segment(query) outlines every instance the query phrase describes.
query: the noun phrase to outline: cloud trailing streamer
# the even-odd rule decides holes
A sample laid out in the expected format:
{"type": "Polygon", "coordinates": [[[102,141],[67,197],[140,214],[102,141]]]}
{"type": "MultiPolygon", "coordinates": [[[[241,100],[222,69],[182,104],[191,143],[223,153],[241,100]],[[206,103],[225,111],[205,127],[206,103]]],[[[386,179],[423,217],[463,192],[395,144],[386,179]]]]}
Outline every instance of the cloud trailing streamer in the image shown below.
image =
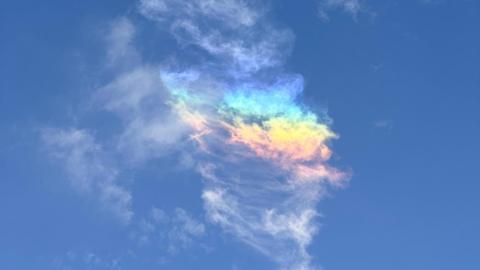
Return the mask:
{"type": "Polygon", "coordinates": [[[316,269],[307,249],[318,229],[316,205],[331,187],[339,187],[348,180],[348,175],[328,164],[332,155],[331,141],[339,137],[331,128],[331,119],[323,112],[314,112],[300,102],[304,81],[302,75],[286,73],[282,65],[293,46],[294,35],[290,30],[277,26],[269,16],[267,6],[255,2],[238,0],[195,0],[183,2],[172,0],[140,0],[137,8],[143,16],[174,37],[181,51],[173,61],[159,65],[142,63],[141,55],[131,43],[136,29],[128,19],[120,20],[110,36],[109,65],[134,63],[114,81],[101,88],[96,98],[106,110],[116,113],[123,119],[125,127],[116,140],[118,151],[130,153],[137,161],[160,156],[166,144],[192,155],[193,166],[203,178],[204,188],[201,194],[208,219],[230,235],[267,256],[282,269],[295,270],[316,269]]]}

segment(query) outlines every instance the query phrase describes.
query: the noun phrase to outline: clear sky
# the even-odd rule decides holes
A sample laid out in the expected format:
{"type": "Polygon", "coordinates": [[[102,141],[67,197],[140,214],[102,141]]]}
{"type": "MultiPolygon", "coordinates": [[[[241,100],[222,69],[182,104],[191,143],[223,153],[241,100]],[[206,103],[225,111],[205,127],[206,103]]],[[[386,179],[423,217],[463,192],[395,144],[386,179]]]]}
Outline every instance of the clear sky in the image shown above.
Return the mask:
{"type": "Polygon", "coordinates": [[[382,0],[252,1],[231,0],[13,1],[2,1],[0,20],[0,269],[135,269],[153,269],[424,270],[479,269],[480,142],[480,2],[472,0],[382,0]]]}

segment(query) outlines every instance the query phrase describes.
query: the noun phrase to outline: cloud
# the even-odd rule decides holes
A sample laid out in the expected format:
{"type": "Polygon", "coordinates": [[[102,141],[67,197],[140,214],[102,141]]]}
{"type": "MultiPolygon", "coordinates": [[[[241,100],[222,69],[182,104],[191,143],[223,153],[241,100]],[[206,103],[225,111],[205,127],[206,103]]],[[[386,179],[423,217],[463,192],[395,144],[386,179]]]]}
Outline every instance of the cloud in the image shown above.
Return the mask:
{"type": "MultiPolygon", "coordinates": [[[[114,70],[115,79],[99,89],[93,97],[95,108],[100,107],[119,116],[125,126],[122,133],[117,138],[110,138],[112,142],[107,146],[97,142],[90,131],[73,127],[61,129],[45,127],[41,134],[42,139],[50,154],[65,167],[72,185],[78,192],[88,197],[96,197],[99,203],[122,222],[126,224],[130,223],[133,216],[131,192],[127,188],[120,185],[118,177],[119,169],[113,165],[113,160],[122,162],[122,158],[118,158],[117,154],[132,160],[140,160],[156,151],[160,153],[166,152],[160,147],[173,142],[174,136],[159,124],[166,122],[160,117],[153,118],[154,112],[159,112],[163,116],[163,110],[157,105],[163,103],[161,95],[161,82],[158,78],[158,71],[153,68],[142,64],[140,56],[133,45],[136,30],[132,23],[126,18],[118,18],[111,23],[105,36],[106,46],[106,53],[105,66],[114,70]],[[147,104],[155,99],[157,104],[147,104]]],[[[179,130],[173,123],[170,130],[179,130]]]]}
{"type": "Polygon", "coordinates": [[[121,123],[120,132],[109,138],[109,145],[103,145],[95,139],[91,131],[71,127],[60,129],[46,127],[42,132],[42,141],[52,156],[65,167],[73,187],[80,193],[90,197],[98,197],[99,202],[125,224],[129,223],[133,216],[131,192],[127,188],[120,185],[118,175],[121,170],[113,165],[114,161],[126,169],[132,164],[140,164],[145,160],[165,156],[181,143],[187,135],[189,127],[180,120],[176,112],[172,111],[171,106],[167,103],[169,94],[164,88],[161,80],[158,66],[152,66],[144,63],[134,44],[136,29],[129,19],[122,17],[113,21],[105,34],[106,50],[105,67],[114,78],[98,89],[90,100],[92,112],[107,111],[119,119],[121,123]]]}
{"type": "Polygon", "coordinates": [[[385,129],[389,131],[391,131],[393,128],[393,121],[391,120],[384,119],[382,120],[378,120],[373,122],[373,126],[376,128],[385,129]]]}
{"type": "MultiPolygon", "coordinates": [[[[267,9],[253,7],[251,2],[237,1],[194,1],[181,5],[174,1],[143,0],[138,3],[141,14],[172,34],[180,44],[193,45],[209,54],[212,58],[204,64],[181,68],[164,66],[160,72],[163,87],[170,93],[170,105],[182,122],[190,127],[190,137],[195,143],[191,152],[196,162],[195,167],[205,180],[202,196],[209,221],[221,227],[224,231],[269,257],[283,269],[312,269],[310,255],[306,250],[318,230],[316,204],[328,191],[330,187],[340,187],[348,178],[348,174],[329,166],[328,161],[332,154],[330,142],[339,137],[330,128],[332,121],[325,113],[313,113],[299,100],[303,89],[303,77],[296,74],[283,74],[281,66],[292,45],[293,35],[290,30],[277,27],[267,19],[267,9]],[[232,16],[233,10],[241,16],[232,16]]],[[[331,8],[342,7],[348,12],[358,13],[360,9],[359,2],[345,2],[327,1],[326,5],[331,8]]],[[[182,66],[189,66],[188,60],[178,59],[182,66]]]]}
{"type": "Polygon", "coordinates": [[[180,208],[176,208],[174,216],[172,220],[173,225],[168,234],[169,243],[168,248],[169,253],[175,253],[190,246],[195,239],[197,239],[205,234],[205,228],[204,224],[191,217],[191,215],[184,210],[180,208]]]}
{"type": "Polygon", "coordinates": [[[220,98],[212,98],[212,94],[199,87],[203,77],[196,72],[189,71],[181,73],[163,71],[162,78],[164,85],[172,94],[172,103],[185,123],[190,125],[199,150],[195,152],[198,172],[204,177],[204,190],[202,196],[207,216],[212,223],[218,225],[228,233],[272,259],[283,269],[311,269],[311,257],[306,250],[318,229],[316,205],[331,187],[343,186],[349,175],[328,165],[332,153],[329,142],[339,137],[330,129],[331,119],[324,113],[315,114],[299,101],[298,96],[303,92],[303,78],[298,75],[289,75],[279,74],[275,83],[266,83],[261,81],[244,83],[241,80],[222,84],[220,98]]]}
{"type": "Polygon", "coordinates": [[[165,156],[184,139],[189,129],[187,125],[180,121],[177,114],[173,111],[168,103],[170,93],[164,89],[163,83],[160,78],[160,66],[147,64],[142,59],[134,44],[136,29],[128,18],[119,18],[112,23],[106,38],[107,43],[107,67],[115,71],[113,79],[97,90],[93,98],[94,107],[114,114],[122,123],[122,131],[115,140],[118,152],[125,158],[136,163],[149,159],[165,156]],[[122,69],[116,69],[119,65],[122,69]]]}
{"type": "Polygon", "coordinates": [[[158,68],[146,66],[134,67],[127,72],[120,74],[111,82],[99,89],[95,97],[96,102],[105,110],[112,113],[121,120],[123,128],[117,139],[117,150],[124,156],[133,161],[140,161],[152,158],[164,156],[177,143],[187,134],[188,127],[181,122],[175,112],[172,112],[166,101],[168,96],[163,87],[158,68]]]}
{"type": "MultiPolygon", "coordinates": [[[[99,194],[114,194],[111,199],[102,200],[113,207],[128,222],[134,213],[130,210],[131,194],[118,184],[116,168],[108,165],[107,153],[114,156],[123,164],[132,161],[135,169],[145,161],[162,157],[174,152],[188,153],[189,167],[196,169],[203,179],[204,187],[201,195],[208,221],[235,238],[269,257],[282,269],[297,270],[313,269],[308,247],[318,230],[317,203],[333,188],[341,187],[348,179],[348,174],[331,166],[328,162],[333,154],[332,142],[340,137],[331,129],[332,121],[325,112],[313,112],[301,100],[304,84],[302,75],[285,73],[283,64],[292,49],[294,36],[291,30],[277,26],[269,17],[267,8],[249,1],[235,0],[195,0],[181,3],[173,0],[142,0],[138,2],[138,10],[144,17],[172,35],[183,49],[200,49],[207,57],[200,57],[200,61],[180,57],[172,63],[145,63],[135,45],[136,27],[126,18],[115,19],[106,38],[107,49],[106,68],[114,73],[113,79],[101,86],[93,97],[93,108],[108,112],[118,118],[120,123],[119,131],[110,138],[109,149],[97,143],[88,131],[75,129],[46,131],[44,136],[46,144],[54,155],[65,162],[73,182],[86,186],[86,193],[99,194]]],[[[161,242],[168,252],[174,254],[185,249],[207,233],[205,225],[183,209],[178,208],[168,216],[164,210],[153,209],[149,215],[138,222],[132,235],[142,246],[161,242]]],[[[343,8],[348,12],[358,12],[357,1],[332,1],[324,2],[330,8],[343,8]]]]}
{"type": "Polygon", "coordinates": [[[365,11],[365,5],[362,0],[322,0],[318,3],[318,7],[317,9],[319,18],[325,21],[329,21],[330,17],[328,13],[332,10],[339,9],[346,13],[350,14],[355,20],[359,13],[365,11]]]}
{"type": "Polygon", "coordinates": [[[174,17],[180,17],[184,20],[195,19],[202,20],[206,18],[211,18],[216,17],[232,26],[250,26],[254,24],[262,13],[262,11],[254,8],[244,1],[228,0],[216,1],[212,0],[202,1],[198,0],[190,1],[187,3],[180,3],[174,0],[141,0],[139,6],[140,12],[151,19],[170,20],[174,17]]]}
{"type": "Polygon", "coordinates": [[[112,22],[107,30],[105,37],[105,41],[107,45],[107,54],[106,65],[109,67],[114,67],[118,68],[118,66],[123,64],[128,65],[138,65],[141,59],[139,54],[134,47],[133,44],[136,33],[136,30],[130,20],[124,17],[120,17],[112,22]]]}
{"type": "MultiPolygon", "coordinates": [[[[307,248],[317,231],[317,220],[318,214],[315,209],[315,205],[326,191],[318,181],[305,181],[300,178],[287,180],[284,171],[262,159],[246,158],[237,161],[223,162],[215,161],[216,167],[215,173],[218,180],[206,180],[205,187],[202,195],[205,205],[207,216],[212,223],[219,225],[228,233],[266,255],[277,263],[283,269],[310,269],[310,262],[311,258],[307,251],[307,248]]],[[[225,159],[234,158],[226,154],[225,159]]]]}
{"type": "Polygon", "coordinates": [[[167,214],[164,210],[153,207],[148,216],[140,220],[136,228],[132,233],[132,237],[141,245],[152,245],[160,247],[160,249],[169,254],[174,255],[182,251],[187,249],[198,242],[206,233],[206,227],[202,222],[196,219],[188,212],[181,208],[175,208],[172,214],[167,214]]]}
{"type": "Polygon", "coordinates": [[[68,270],[73,269],[87,269],[110,270],[114,270],[121,269],[120,263],[120,259],[108,257],[108,258],[100,256],[90,251],[78,252],[72,251],[68,251],[65,255],[58,257],[54,258],[52,265],[54,269],[68,270]]]}
{"type": "Polygon", "coordinates": [[[242,76],[265,68],[274,67],[280,64],[291,47],[293,40],[293,33],[287,29],[276,28],[262,21],[266,8],[258,5],[254,5],[249,2],[236,0],[223,0],[219,1],[213,0],[204,1],[200,0],[188,1],[188,3],[169,0],[140,0],[139,9],[142,14],[148,18],[159,23],[162,28],[166,29],[183,45],[193,44],[215,58],[220,68],[228,69],[231,74],[242,76]]]}
{"type": "Polygon", "coordinates": [[[329,127],[331,121],[327,115],[314,114],[298,102],[297,97],[303,90],[303,78],[298,75],[280,75],[272,85],[259,82],[244,84],[241,80],[232,83],[218,82],[221,87],[215,87],[220,94],[207,91],[203,87],[208,76],[197,70],[189,70],[180,72],[164,70],[160,75],[165,88],[172,93],[172,106],[186,124],[190,125],[199,151],[194,152],[197,162],[196,167],[205,180],[205,186],[202,197],[209,220],[240,240],[256,249],[278,263],[282,269],[311,269],[311,257],[306,250],[317,230],[317,226],[315,205],[327,191],[328,186],[341,186],[347,175],[327,165],[331,152],[327,142],[338,137],[329,127]]]}
{"type": "Polygon", "coordinates": [[[94,137],[87,130],[71,129],[55,129],[49,128],[42,131],[42,138],[49,154],[64,166],[71,184],[79,193],[87,195],[98,200],[104,209],[110,212],[121,221],[126,224],[130,222],[133,216],[133,212],[131,208],[131,201],[132,197],[129,191],[120,185],[118,179],[118,171],[110,162],[101,145],[96,142],[94,137]]]}

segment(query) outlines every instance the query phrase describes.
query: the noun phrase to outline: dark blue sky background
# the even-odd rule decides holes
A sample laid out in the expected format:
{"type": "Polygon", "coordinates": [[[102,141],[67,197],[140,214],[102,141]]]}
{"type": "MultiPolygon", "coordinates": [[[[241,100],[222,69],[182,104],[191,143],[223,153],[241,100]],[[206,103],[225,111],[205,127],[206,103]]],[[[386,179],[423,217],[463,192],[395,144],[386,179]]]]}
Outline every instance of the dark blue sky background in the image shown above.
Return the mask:
{"type": "MultiPolygon", "coordinates": [[[[335,160],[354,171],[348,188],[335,191],[319,205],[323,226],[309,249],[316,263],[328,270],[359,269],[377,270],[479,269],[480,241],[479,190],[480,142],[480,3],[476,1],[373,1],[364,1],[366,9],[354,16],[338,9],[329,11],[329,21],[318,18],[315,1],[275,1],[271,6],[274,20],[295,32],[295,45],[286,65],[286,70],[304,75],[306,83],[303,99],[313,109],[327,108],[341,139],[334,142],[335,160]]],[[[84,109],[85,101],[94,89],[108,80],[101,65],[104,52],[101,37],[110,20],[127,15],[139,26],[140,50],[147,62],[160,61],[177,50],[174,40],[141,18],[135,11],[135,3],[130,1],[5,1],[0,11],[0,169],[0,269],[106,269],[111,266],[86,264],[84,260],[70,260],[71,254],[85,257],[92,253],[103,261],[118,260],[119,269],[273,269],[270,261],[209,225],[203,239],[178,253],[164,255],[161,247],[137,245],[131,238],[131,228],[120,225],[102,212],[96,211],[96,203],[72,191],[61,170],[47,158],[38,135],[38,129],[44,126],[67,126],[72,124],[86,128],[105,128],[107,134],[116,128],[107,115],[92,113],[84,109]]],[[[177,206],[185,209],[198,220],[202,220],[201,184],[196,173],[177,169],[175,156],[150,161],[141,169],[124,172],[126,178],[136,178],[132,188],[135,214],[142,217],[153,204],[171,214],[177,206]]]]}

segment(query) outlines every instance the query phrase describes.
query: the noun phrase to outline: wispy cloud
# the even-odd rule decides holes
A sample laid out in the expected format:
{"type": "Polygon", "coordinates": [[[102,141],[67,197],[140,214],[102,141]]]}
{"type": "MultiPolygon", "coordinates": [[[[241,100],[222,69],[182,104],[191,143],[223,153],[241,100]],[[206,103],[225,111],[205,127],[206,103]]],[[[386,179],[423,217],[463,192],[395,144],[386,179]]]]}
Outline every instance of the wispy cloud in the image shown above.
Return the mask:
{"type": "Polygon", "coordinates": [[[115,140],[118,152],[125,157],[135,162],[166,155],[173,146],[183,138],[188,130],[187,126],[182,123],[168,105],[168,99],[169,93],[165,90],[160,77],[160,67],[144,63],[139,53],[133,44],[135,37],[136,29],[128,18],[119,18],[113,22],[107,38],[107,59],[109,64],[114,64],[110,68],[116,70],[116,76],[112,81],[99,88],[93,99],[96,106],[117,116],[122,121],[123,130],[115,140]],[[123,67],[119,70],[115,69],[119,66],[123,67]]]}
{"type": "Polygon", "coordinates": [[[163,156],[185,136],[188,130],[187,126],[180,121],[177,115],[173,113],[166,102],[168,95],[164,92],[158,69],[147,66],[140,67],[135,67],[128,71],[119,75],[111,82],[99,89],[95,98],[96,102],[100,104],[103,109],[116,115],[122,121],[123,129],[116,139],[117,150],[126,158],[136,162],[152,158],[163,156]]]}
{"type": "Polygon", "coordinates": [[[393,121],[391,120],[385,119],[381,119],[383,120],[377,120],[373,122],[373,126],[376,128],[385,129],[389,131],[391,131],[393,128],[393,121]]]}
{"type": "Polygon", "coordinates": [[[49,128],[42,131],[42,138],[50,155],[63,164],[72,185],[79,193],[87,195],[98,200],[104,209],[109,211],[121,221],[126,224],[131,221],[133,214],[131,207],[131,196],[130,192],[119,184],[118,179],[118,170],[111,164],[102,147],[88,131],[76,129],[53,129],[49,128]]]}
{"type": "Polygon", "coordinates": [[[105,34],[105,41],[107,45],[106,54],[107,52],[106,66],[112,68],[117,68],[123,64],[127,66],[135,65],[134,66],[140,65],[141,58],[134,46],[134,39],[136,35],[136,29],[130,21],[126,17],[121,17],[112,21],[105,34]]]}
{"type": "Polygon", "coordinates": [[[54,269],[64,270],[79,269],[87,269],[110,270],[117,270],[122,269],[120,263],[120,258],[103,257],[90,251],[78,252],[72,251],[68,251],[63,256],[59,256],[53,259],[52,265],[54,269]]]}
{"type": "Polygon", "coordinates": [[[352,16],[356,20],[359,13],[364,12],[366,8],[365,3],[361,0],[321,0],[318,4],[317,10],[319,18],[325,21],[330,21],[330,14],[329,16],[330,11],[338,9],[352,16]]]}
{"type": "Polygon", "coordinates": [[[162,28],[167,30],[182,44],[192,44],[202,49],[207,53],[216,58],[218,64],[222,64],[222,69],[227,69],[232,73],[238,76],[247,74],[265,68],[276,66],[284,59],[285,54],[291,47],[293,39],[293,33],[287,29],[276,28],[269,24],[262,23],[267,8],[244,1],[234,0],[208,1],[196,0],[181,3],[173,0],[141,0],[139,4],[139,11],[148,18],[158,23],[162,28]]]}
{"type": "Polygon", "coordinates": [[[122,168],[136,166],[146,160],[168,155],[175,148],[179,149],[190,128],[183,123],[168,103],[170,93],[164,87],[161,79],[159,66],[153,66],[144,63],[140,54],[134,45],[137,29],[127,18],[122,17],[112,21],[105,35],[106,52],[105,69],[113,75],[113,79],[104,85],[98,88],[93,97],[86,99],[90,102],[92,111],[105,111],[111,113],[121,121],[121,132],[109,138],[109,143],[105,145],[95,139],[94,131],[70,127],[61,129],[47,127],[42,130],[42,140],[53,158],[64,165],[73,186],[78,192],[88,197],[98,197],[99,203],[126,224],[130,223],[133,216],[131,192],[125,187],[120,185],[118,176],[122,168]]]}
{"type": "Polygon", "coordinates": [[[195,218],[188,212],[181,208],[176,208],[171,214],[167,214],[164,210],[153,207],[148,216],[140,220],[135,229],[132,233],[132,237],[141,245],[152,245],[156,247],[164,247],[159,249],[169,254],[174,255],[182,251],[187,249],[193,245],[197,244],[206,233],[206,228],[204,224],[195,218]]]}

